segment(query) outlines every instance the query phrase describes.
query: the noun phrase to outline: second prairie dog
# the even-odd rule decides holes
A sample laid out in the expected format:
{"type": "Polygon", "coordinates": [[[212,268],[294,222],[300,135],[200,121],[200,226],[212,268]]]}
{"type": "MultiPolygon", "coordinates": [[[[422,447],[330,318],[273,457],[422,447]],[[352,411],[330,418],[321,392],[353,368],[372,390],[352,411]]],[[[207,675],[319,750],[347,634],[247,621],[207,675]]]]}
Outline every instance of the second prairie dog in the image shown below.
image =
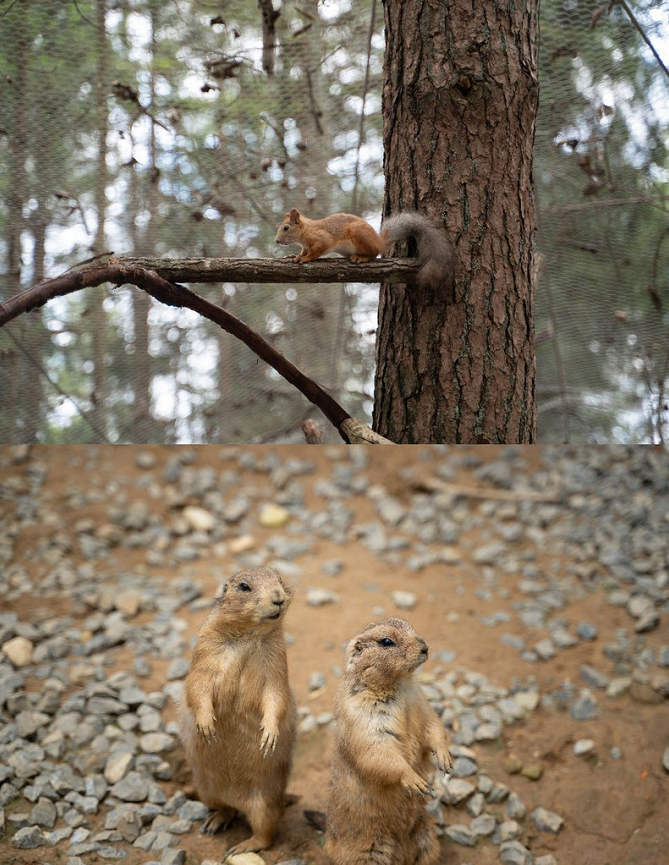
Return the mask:
{"type": "Polygon", "coordinates": [[[435,757],[439,769],[444,772],[450,764],[446,731],[411,674],[427,659],[428,647],[404,619],[389,618],[369,626],[349,642],[346,652],[346,667],[335,700],[335,736],[332,761],[330,801],[327,810],[325,851],[336,865],[429,865],[437,860],[439,847],[432,819],[425,809],[424,797],[431,793],[430,779],[434,771],[430,757],[435,757]]]}
{"type": "Polygon", "coordinates": [[[203,826],[203,831],[212,833],[229,824],[239,811],[244,814],[252,828],[252,837],[234,847],[231,852],[255,852],[270,847],[285,808],[285,791],[291,766],[296,727],[295,701],[289,686],[283,619],[292,597],[292,589],[284,585],[278,572],[268,566],[237,573],[228,580],[199,632],[184,690],[184,700],[180,709],[181,735],[199,799],[214,810],[203,826]]]}

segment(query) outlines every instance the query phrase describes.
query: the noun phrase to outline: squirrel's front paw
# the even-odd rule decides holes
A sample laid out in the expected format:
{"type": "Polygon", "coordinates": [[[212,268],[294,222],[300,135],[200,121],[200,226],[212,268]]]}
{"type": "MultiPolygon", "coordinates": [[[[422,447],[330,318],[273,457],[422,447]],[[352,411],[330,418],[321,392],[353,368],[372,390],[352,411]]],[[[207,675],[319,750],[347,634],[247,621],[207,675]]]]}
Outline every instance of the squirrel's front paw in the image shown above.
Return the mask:
{"type": "Polygon", "coordinates": [[[211,714],[206,715],[200,715],[196,717],[196,724],[198,733],[204,740],[207,744],[211,745],[216,738],[216,731],[215,726],[216,718],[211,714]]]}
{"type": "Polygon", "coordinates": [[[279,733],[278,729],[268,724],[262,724],[260,728],[262,734],[260,746],[260,749],[264,756],[266,758],[275,751],[276,746],[278,739],[279,733]]]}

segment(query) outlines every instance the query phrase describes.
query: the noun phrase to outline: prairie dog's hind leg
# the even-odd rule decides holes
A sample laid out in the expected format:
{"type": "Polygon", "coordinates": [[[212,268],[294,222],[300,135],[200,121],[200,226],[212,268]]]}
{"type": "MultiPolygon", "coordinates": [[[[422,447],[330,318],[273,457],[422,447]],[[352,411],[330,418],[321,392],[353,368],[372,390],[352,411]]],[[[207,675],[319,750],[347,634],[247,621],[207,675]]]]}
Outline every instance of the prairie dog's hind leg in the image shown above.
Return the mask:
{"type": "Polygon", "coordinates": [[[238,813],[236,809],[228,806],[223,806],[211,811],[204,821],[199,832],[202,834],[212,835],[220,831],[225,831],[236,817],[238,813]]]}

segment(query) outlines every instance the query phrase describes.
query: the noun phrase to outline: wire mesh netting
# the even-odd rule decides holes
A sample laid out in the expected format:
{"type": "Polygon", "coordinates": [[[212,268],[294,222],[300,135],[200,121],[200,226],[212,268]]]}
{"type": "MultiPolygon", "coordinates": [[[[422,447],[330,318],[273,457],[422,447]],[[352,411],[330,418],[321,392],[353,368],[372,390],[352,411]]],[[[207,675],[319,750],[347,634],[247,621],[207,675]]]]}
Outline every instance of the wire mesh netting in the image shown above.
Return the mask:
{"type": "MultiPolygon", "coordinates": [[[[0,0],[0,212],[3,282],[0,299],[102,253],[183,257],[284,255],[273,239],[282,215],[293,205],[312,218],[343,210],[362,214],[378,228],[383,197],[381,83],[384,42],[380,0],[353,2],[204,0],[0,0]]],[[[657,2],[600,6],[552,0],[541,4],[540,73],[541,95],[535,152],[535,172],[539,222],[536,323],[540,441],[656,441],[666,438],[665,384],[669,378],[667,176],[669,78],[661,58],[669,56],[666,8],[657,2]]],[[[194,314],[155,303],[138,290],[108,286],[57,299],[0,330],[0,441],[300,441],[302,421],[318,414],[308,402],[239,342],[194,314]]],[[[335,397],[352,415],[370,420],[378,288],[361,285],[223,285],[196,288],[250,325],[335,397]]]]}

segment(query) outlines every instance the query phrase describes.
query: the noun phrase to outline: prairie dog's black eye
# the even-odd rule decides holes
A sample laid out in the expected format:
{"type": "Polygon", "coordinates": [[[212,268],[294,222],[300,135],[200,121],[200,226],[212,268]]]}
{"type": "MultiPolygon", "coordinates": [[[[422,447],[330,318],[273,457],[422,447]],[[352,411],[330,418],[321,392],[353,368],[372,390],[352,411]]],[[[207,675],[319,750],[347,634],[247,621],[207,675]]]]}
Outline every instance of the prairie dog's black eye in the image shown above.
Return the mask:
{"type": "Polygon", "coordinates": [[[378,641],[379,645],[383,646],[384,647],[391,647],[397,645],[389,638],[384,638],[378,641]]]}
{"type": "Polygon", "coordinates": [[[238,586],[238,589],[245,592],[249,592],[252,590],[249,584],[245,582],[240,582],[238,586]]]}
{"type": "Polygon", "coordinates": [[[287,225],[284,226],[284,231],[288,231],[289,230],[289,226],[287,225]]]}

